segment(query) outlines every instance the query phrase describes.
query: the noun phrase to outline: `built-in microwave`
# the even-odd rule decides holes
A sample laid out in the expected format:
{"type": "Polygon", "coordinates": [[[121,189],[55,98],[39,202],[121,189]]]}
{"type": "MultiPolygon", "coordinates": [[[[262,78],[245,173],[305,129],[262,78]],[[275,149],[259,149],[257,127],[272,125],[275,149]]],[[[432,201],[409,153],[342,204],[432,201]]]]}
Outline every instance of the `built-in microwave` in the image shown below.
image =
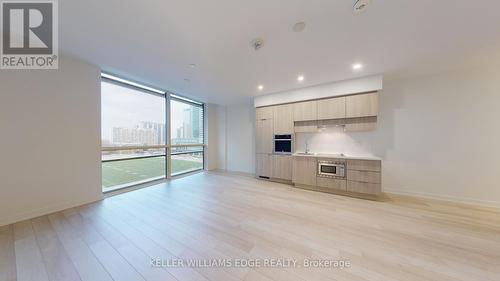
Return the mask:
{"type": "Polygon", "coordinates": [[[346,163],[342,161],[322,160],[318,160],[318,169],[317,174],[319,177],[340,178],[345,178],[345,175],[346,163]]]}
{"type": "Polygon", "coordinates": [[[292,154],[293,150],[293,136],[291,135],[274,135],[273,144],[273,152],[276,154],[292,154]]]}

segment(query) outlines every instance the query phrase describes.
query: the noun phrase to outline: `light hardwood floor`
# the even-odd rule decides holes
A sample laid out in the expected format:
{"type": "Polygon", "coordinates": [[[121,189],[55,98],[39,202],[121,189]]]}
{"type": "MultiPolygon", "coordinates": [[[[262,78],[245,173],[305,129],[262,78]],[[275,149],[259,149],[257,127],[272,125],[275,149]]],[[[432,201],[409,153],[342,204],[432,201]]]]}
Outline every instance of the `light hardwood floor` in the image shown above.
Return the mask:
{"type": "Polygon", "coordinates": [[[467,206],[435,201],[393,197],[382,202],[369,201],[296,189],[286,185],[261,181],[249,177],[219,173],[201,173],[162,184],[108,198],[100,202],[21,222],[0,228],[0,280],[62,280],[117,280],[210,280],[214,281],[233,280],[385,280],[434,280],[438,281],[465,280],[477,281],[500,280],[500,210],[467,206]],[[277,257],[304,259],[348,259],[352,265],[348,268],[233,268],[151,267],[151,258],[173,259],[273,258],[277,257]]]}

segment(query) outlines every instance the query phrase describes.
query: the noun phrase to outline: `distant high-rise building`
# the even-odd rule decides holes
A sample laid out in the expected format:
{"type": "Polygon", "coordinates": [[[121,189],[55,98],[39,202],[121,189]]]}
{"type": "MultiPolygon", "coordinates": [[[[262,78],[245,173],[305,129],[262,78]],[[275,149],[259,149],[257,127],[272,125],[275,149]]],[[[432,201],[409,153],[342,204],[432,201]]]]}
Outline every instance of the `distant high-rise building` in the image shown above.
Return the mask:
{"type": "Polygon", "coordinates": [[[182,138],[191,138],[193,137],[192,122],[192,111],[190,107],[185,109],[184,108],[183,117],[183,134],[182,138]]]}
{"type": "Polygon", "coordinates": [[[153,130],[155,133],[157,137],[157,140],[155,144],[165,144],[165,137],[166,139],[165,130],[165,124],[160,123],[156,123],[147,121],[143,121],[142,123],[141,121],[141,129],[146,129],[153,130]]]}
{"type": "Polygon", "coordinates": [[[165,124],[144,121],[134,128],[129,128],[113,127],[113,144],[122,145],[145,145],[143,144],[154,145],[165,144],[165,124]]]}
{"type": "Polygon", "coordinates": [[[176,128],[176,133],[175,138],[172,139],[172,143],[177,144],[195,144],[203,142],[203,108],[195,106],[191,106],[182,110],[182,125],[176,128]]]}
{"type": "Polygon", "coordinates": [[[192,137],[201,142],[203,141],[203,109],[199,107],[192,107],[191,113],[192,131],[192,137]]]}

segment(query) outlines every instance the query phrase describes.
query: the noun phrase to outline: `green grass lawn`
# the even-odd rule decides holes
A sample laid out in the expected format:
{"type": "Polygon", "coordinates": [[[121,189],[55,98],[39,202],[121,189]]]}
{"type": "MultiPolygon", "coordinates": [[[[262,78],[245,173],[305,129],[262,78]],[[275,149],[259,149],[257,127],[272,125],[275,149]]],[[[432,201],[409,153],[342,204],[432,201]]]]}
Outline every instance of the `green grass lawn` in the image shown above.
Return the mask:
{"type": "MultiPolygon", "coordinates": [[[[107,162],[102,163],[102,184],[104,189],[109,188],[113,186],[160,177],[165,177],[165,157],[157,157],[155,158],[137,159],[131,160],[107,162]]],[[[172,173],[174,174],[185,171],[201,168],[204,166],[201,162],[177,159],[172,159],[172,173]]]]}

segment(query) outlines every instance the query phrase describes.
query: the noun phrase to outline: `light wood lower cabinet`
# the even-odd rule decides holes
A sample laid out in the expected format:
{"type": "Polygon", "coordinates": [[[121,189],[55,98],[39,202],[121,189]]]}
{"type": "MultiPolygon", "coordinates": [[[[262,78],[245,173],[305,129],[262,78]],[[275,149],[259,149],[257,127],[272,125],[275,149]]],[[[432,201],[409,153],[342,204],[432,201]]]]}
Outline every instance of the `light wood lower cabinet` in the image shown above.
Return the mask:
{"type": "Polygon", "coordinates": [[[256,154],[256,176],[258,177],[271,178],[272,174],[272,155],[270,154],[256,154]]]}
{"type": "Polygon", "coordinates": [[[349,160],[351,159],[347,160],[347,168],[348,170],[369,171],[380,172],[381,170],[381,161],[371,160],[349,160]]]}
{"type": "Polygon", "coordinates": [[[348,190],[346,186],[347,184],[345,179],[338,179],[321,177],[317,177],[317,186],[334,190],[344,191],[348,190]]]}
{"type": "Polygon", "coordinates": [[[349,192],[366,194],[375,195],[381,193],[381,161],[373,160],[347,160],[347,191],[349,192]]]}
{"type": "Polygon", "coordinates": [[[348,179],[347,184],[347,190],[348,192],[359,193],[375,195],[381,193],[381,185],[376,183],[369,183],[363,182],[349,181],[348,179]]]}
{"type": "Polygon", "coordinates": [[[380,172],[362,171],[352,170],[348,170],[347,173],[347,178],[352,181],[375,183],[380,184],[381,182],[380,172]]]}
{"type": "MultiPolygon", "coordinates": [[[[373,195],[377,195],[381,193],[381,161],[377,160],[356,160],[350,159],[346,160],[346,164],[347,170],[345,179],[340,179],[317,176],[317,160],[322,158],[294,156],[293,159],[292,182],[297,186],[302,188],[332,193],[341,192],[361,196],[366,195],[371,198],[373,195]]],[[[272,169],[276,168],[278,164],[276,163],[272,169]]]]}
{"type": "Polygon", "coordinates": [[[288,155],[273,155],[271,156],[272,160],[272,178],[291,181],[292,179],[292,156],[288,155]]]}
{"type": "Polygon", "coordinates": [[[293,157],[293,173],[292,180],[295,184],[304,185],[315,186],[317,181],[317,162],[316,158],[310,157],[293,157]]]}

